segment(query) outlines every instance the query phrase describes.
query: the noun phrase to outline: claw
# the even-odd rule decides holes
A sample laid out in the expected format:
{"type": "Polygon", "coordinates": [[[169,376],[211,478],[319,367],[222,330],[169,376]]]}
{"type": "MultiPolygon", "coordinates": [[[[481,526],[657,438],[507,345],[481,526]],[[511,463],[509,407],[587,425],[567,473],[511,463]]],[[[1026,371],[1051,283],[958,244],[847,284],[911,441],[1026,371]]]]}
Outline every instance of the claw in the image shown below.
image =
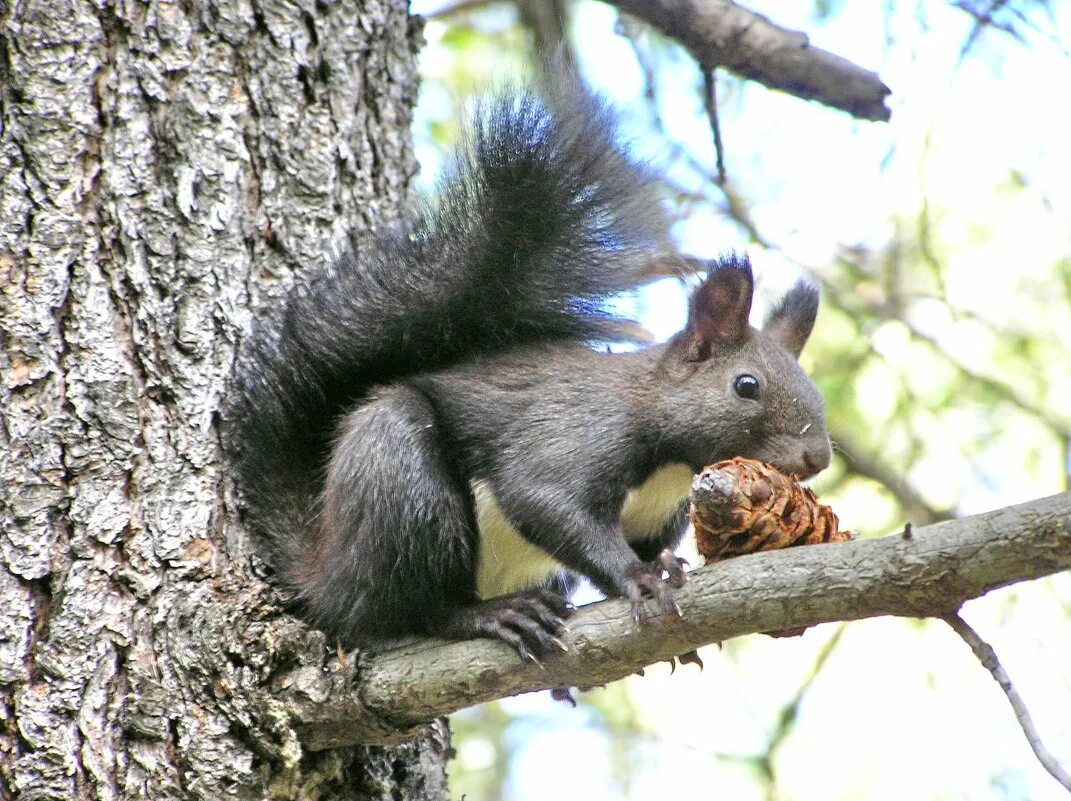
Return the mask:
{"type": "Polygon", "coordinates": [[[704,664],[697,651],[693,649],[693,650],[679,656],[678,659],[681,664],[696,664],[702,672],[704,664]]]}
{"type": "Polygon", "coordinates": [[[428,726],[426,732],[434,753],[442,754],[452,750],[450,746],[449,724],[445,717],[435,718],[428,726]]]}
{"type": "Polygon", "coordinates": [[[642,602],[633,602],[632,607],[631,614],[634,625],[641,627],[645,625],[646,619],[643,613],[643,606],[642,602]]]}
{"type": "Polygon", "coordinates": [[[568,703],[574,708],[577,706],[576,700],[570,688],[565,687],[561,688],[555,688],[550,691],[552,699],[556,701],[568,703]]]}

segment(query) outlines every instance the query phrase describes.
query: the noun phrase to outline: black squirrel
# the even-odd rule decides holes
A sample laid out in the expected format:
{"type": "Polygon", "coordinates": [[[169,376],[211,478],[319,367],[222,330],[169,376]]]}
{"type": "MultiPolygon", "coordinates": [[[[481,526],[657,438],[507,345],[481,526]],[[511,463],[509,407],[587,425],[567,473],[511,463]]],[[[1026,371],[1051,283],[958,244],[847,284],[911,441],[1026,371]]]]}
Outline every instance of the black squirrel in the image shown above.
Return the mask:
{"type": "Polygon", "coordinates": [[[482,103],[435,204],[361,244],[291,293],[279,315],[265,314],[242,350],[226,434],[251,521],[269,542],[271,563],[310,621],[346,645],[381,645],[409,634],[498,638],[532,661],[561,642],[554,636],[568,613],[569,576],[584,575],[605,593],[641,603],[652,596],[668,614],[676,611],[669,588],[685,578],[673,550],[685,532],[685,504],[693,473],[710,462],[737,455],[753,457],[805,478],[831,461],[821,396],[795,361],[816,319],[818,291],[805,282],[790,290],[759,331],[748,324],[754,282],[746,256],[717,260],[691,297],[687,326],[666,344],[614,355],[590,346],[619,336],[622,321],[608,311],[605,299],[644,283],[644,268],[666,254],[666,223],[649,172],[629,158],[615,140],[613,114],[604,103],[574,89],[541,95],[527,90],[501,93],[482,103]]]}

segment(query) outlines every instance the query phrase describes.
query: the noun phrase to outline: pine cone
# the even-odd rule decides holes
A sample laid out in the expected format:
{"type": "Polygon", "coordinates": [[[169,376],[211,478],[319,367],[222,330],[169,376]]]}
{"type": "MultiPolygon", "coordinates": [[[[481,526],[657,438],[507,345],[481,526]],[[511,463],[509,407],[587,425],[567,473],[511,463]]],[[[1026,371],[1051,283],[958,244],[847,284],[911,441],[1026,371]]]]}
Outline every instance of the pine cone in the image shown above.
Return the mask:
{"type": "Polygon", "coordinates": [[[692,486],[691,518],[695,529],[698,550],[707,563],[748,553],[802,545],[847,541],[853,538],[852,532],[838,531],[838,519],[830,507],[819,504],[813,492],[769,465],[749,459],[733,458],[707,467],[695,479],[692,486]]]}

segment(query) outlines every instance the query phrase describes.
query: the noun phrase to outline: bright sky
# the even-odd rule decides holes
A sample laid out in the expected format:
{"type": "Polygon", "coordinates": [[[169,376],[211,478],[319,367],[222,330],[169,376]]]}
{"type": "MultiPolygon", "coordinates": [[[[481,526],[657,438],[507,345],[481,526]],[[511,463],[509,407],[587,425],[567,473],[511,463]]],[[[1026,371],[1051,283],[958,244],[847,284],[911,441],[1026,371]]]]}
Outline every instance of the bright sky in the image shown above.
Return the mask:
{"type": "MultiPolygon", "coordinates": [[[[914,219],[922,198],[941,212],[942,233],[957,256],[947,266],[948,296],[956,304],[1013,329],[1023,307],[1008,298],[1034,264],[1049,265],[1068,255],[1071,238],[1071,59],[1052,38],[1071,43],[1071,9],[1054,3],[1053,21],[1039,15],[1027,46],[989,33],[957,67],[970,19],[943,2],[901,3],[890,21],[884,3],[841,3],[832,21],[819,27],[810,18],[813,0],[790,2],[746,3],[785,26],[809,31],[813,43],[878,72],[891,89],[892,122],[870,123],[752,85],[723,99],[722,123],[729,174],[754,203],[756,222],[787,255],[751,252],[767,283],[787,283],[799,263],[816,268],[831,262],[839,245],[879,245],[889,238],[891,218],[914,219]],[[1022,175],[1029,192],[1001,193],[1013,171],[1022,175]]],[[[939,625],[879,619],[852,624],[808,695],[794,734],[778,755],[779,789],[790,799],[971,799],[1066,799],[1066,795],[1037,764],[997,687],[953,634],[939,625]]],[[[504,702],[520,718],[508,731],[518,744],[509,772],[510,799],[582,798],[588,801],[664,797],[759,799],[763,793],[744,767],[712,758],[714,753],[760,753],[781,705],[795,692],[835,627],[827,625],[790,641],[749,637],[705,652],[706,671],[685,668],[670,680],[660,667],[625,683],[651,727],[648,741],[625,755],[631,777],[623,796],[621,754],[588,710],[573,711],[540,694],[504,702]]],[[[1043,737],[1065,766],[1071,766],[1071,576],[1065,575],[971,602],[963,615],[993,644],[1027,702],[1043,737]]],[[[628,46],[614,33],[614,12],[599,3],[586,2],[575,19],[585,71],[594,84],[626,108],[643,108],[641,77],[628,46]]],[[[695,76],[684,59],[661,75],[660,96],[667,129],[706,163],[713,164],[710,133],[694,92],[695,76]]],[[[1000,480],[957,488],[962,510],[991,508],[1059,491],[1059,484],[993,467],[1000,480]]],[[[700,211],[675,231],[684,249],[706,256],[746,244],[739,230],[714,213],[700,211]]],[[[922,306],[915,323],[967,360],[987,358],[974,331],[922,306]]],[[[651,301],[652,308],[678,310],[647,321],[662,336],[679,327],[684,297],[668,282],[651,301]]],[[[433,21],[426,30],[425,75],[448,69],[450,54],[436,44],[445,29],[433,21]]],[[[902,331],[891,325],[874,332],[876,348],[896,360],[902,331]]],[[[955,461],[920,465],[911,477],[923,485],[944,480],[955,461]]],[[[474,765],[493,752],[477,737],[463,743],[460,758],[474,765]]],[[[1071,343],[1071,319],[1052,319],[1053,336],[1071,343]]],[[[436,153],[424,145],[418,151],[425,165],[436,165],[436,153]]],[[[1071,375],[1054,380],[1071,398],[1071,375]]],[[[881,385],[873,386],[873,404],[886,402],[881,385]]],[[[434,91],[422,113],[436,117],[434,91]]],[[[851,498],[837,511],[850,520],[851,498]]],[[[650,157],[665,158],[657,142],[650,157]]]]}

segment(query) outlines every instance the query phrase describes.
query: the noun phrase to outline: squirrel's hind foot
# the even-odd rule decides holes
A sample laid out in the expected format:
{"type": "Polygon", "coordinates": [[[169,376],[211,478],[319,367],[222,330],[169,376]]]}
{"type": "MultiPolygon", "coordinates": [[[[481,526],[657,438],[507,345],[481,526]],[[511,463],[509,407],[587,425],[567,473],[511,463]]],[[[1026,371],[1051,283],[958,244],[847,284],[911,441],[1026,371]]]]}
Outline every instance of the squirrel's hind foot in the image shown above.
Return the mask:
{"type": "Polygon", "coordinates": [[[522,659],[542,667],[542,658],[555,649],[567,650],[567,646],[557,636],[565,627],[565,620],[573,611],[572,605],[561,595],[546,589],[538,588],[510,595],[493,598],[458,610],[430,632],[437,636],[463,639],[482,637],[498,640],[515,650],[522,659]]]}

